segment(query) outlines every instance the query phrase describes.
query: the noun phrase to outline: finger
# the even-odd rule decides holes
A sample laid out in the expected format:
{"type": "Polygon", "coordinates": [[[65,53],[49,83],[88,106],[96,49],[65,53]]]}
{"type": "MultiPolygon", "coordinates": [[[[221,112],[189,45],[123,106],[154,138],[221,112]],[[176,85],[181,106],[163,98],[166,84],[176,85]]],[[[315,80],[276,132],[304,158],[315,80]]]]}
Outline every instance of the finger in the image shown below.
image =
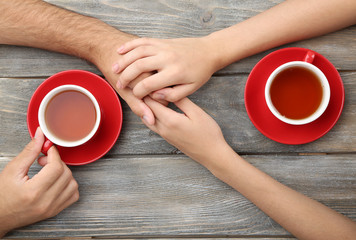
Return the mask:
{"type": "Polygon", "coordinates": [[[39,160],[37,160],[39,165],[43,167],[47,164],[47,156],[42,156],[37,159],[39,160]]]}
{"type": "Polygon", "coordinates": [[[48,201],[51,201],[50,211],[48,211],[48,215],[45,217],[49,218],[55,216],[61,212],[61,211],[69,206],[75,202],[79,199],[79,194],[76,182],[74,181],[76,185],[75,187],[68,185],[68,186],[60,197],[54,199],[50,197],[49,196],[48,201]]]}
{"type": "MultiPolygon", "coordinates": [[[[161,134],[160,130],[161,130],[163,126],[161,122],[162,121],[160,121],[157,119],[156,118],[155,124],[152,125],[147,123],[145,120],[146,119],[141,119],[142,121],[146,126],[147,127],[151,130],[155,132],[160,135],[161,134]]],[[[147,97],[144,99],[149,98],[151,97],[147,97]]]]}
{"type": "MultiPolygon", "coordinates": [[[[158,100],[154,100],[156,101],[163,105],[164,106],[166,106],[167,107],[169,103],[169,102],[163,99],[156,99],[158,100]]],[[[153,99],[150,94],[149,96],[153,99]]]]}
{"type": "Polygon", "coordinates": [[[120,95],[126,102],[134,113],[141,118],[144,118],[147,123],[151,125],[155,124],[155,119],[154,115],[152,111],[143,100],[139,99],[135,96],[133,94],[131,89],[126,88],[124,89],[119,89],[118,92],[120,95]]]}
{"type": "Polygon", "coordinates": [[[53,184],[47,191],[47,195],[48,193],[53,199],[57,199],[60,198],[63,194],[65,190],[72,181],[76,182],[75,181],[75,179],[73,178],[71,170],[66,166],[63,172],[59,178],[53,184]]]}
{"type": "Polygon", "coordinates": [[[127,42],[118,48],[117,52],[120,54],[124,54],[132,50],[133,49],[143,45],[156,45],[158,41],[158,39],[146,38],[139,38],[131,41],[127,42]]]}
{"type": "Polygon", "coordinates": [[[41,152],[41,149],[45,139],[42,130],[38,127],[37,129],[34,137],[29,144],[26,145],[26,146],[20,154],[15,158],[12,161],[16,167],[18,169],[25,175],[27,175],[27,173],[30,167],[34,162],[37,158],[41,152]]]}
{"type": "Polygon", "coordinates": [[[47,161],[46,165],[30,180],[39,186],[41,186],[43,190],[46,190],[50,188],[64,172],[66,166],[62,160],[61,159],[57,150],[53,145],[48,151],[47,160],[47,161]]]}
{"type": "MultiPolygon", "coordinates": [[[[74,178],[71,178],[64,187],[65,188],[59,189],[60,191],[55,192],[57,193],[57,197],[55,198],[58,206],[62,205],[69,199],[77,192],[78,192],[78,184],[74,178]]],[[[54,194],[53,196],[55,196],[54,194]]]]}
{"type": "Polygon", "coordinates": [[[78,188],[76,191],[75,189],[71,195],[70,193],[70,197],[59,205],[59,212],[57,214],[64,209],[65,209],[71,205],[79,200],[79,193],[78,188]]]}
{"type": "Polygon", "coordinates": [[[186,97],[178,101],[174,102],[174,103],[179,109],[183,111],[188,118],[193,118],[197,116],[205,115],[206,113],[201,108],[186,97]]]}
{"type": "Polygon", "coordinates": [[[160,69],[161,67],[161,62],[160,62],[158,57],[154,56],[150,57],[148,57],[140,59],[134,62],[122,71],[120,76],[118,80],[118,87],[125,88],[132,80],[136,79],[139,75],[143,73],[155,71],[160,69]]]}
{"type": "MultiPolygon", "coordinates": [[[[136,85],[133,89],[133,94],[138,98],[142,98],[155,91],[164,88],[168,87],[172,85],[172,81],[171,83],[168,71],[163,71],[152,75],[151,76],[144,79],[136,85]]],[[[163,99],[165,98],[160,98],[163,99]]]]}
{"type": "Polygon", "coordinates": [[[137,77],[137,78],[130,82],[127,86],[128,87],[132,89],[140,82],[144,79],[152,75],[152,73],[142,73],[142,74],[137,77]]]}
{"type": "MultiPolygon", "coordinates": [[[[137,84],[138,83],[144,79],[152,75],[152,73],[144,73],[142,74],[137,78],[131,82],[128,86],[129,88],[133,89],[137,84]]],[[[162,105],[167,106],[169,102],[163,99],[154,99],[157,101],[161,103],[162,105]]]]}
{"type": "Polygon", "coordinates": [[[123,55],[121,59],[118,60],[117,65],[118,66],[113,67],[113,70],[116,72],[114,73],[119,73],[125,69],[128,66],[139,59],[140,59],[151,56],[155,54],[155,51],[153,47],[149,46],[140,46],[136,48],[135,48],[124,55],[123,55]]]}
{"type": "Polygon", "coordinates": [[[178,117],[179,116],[183,114],[179,113],[165,106],[154,100],[149,97],[145,97],[147,98],[144,98],[144,102],[148,105],[153,112],[155,116],[157,121],[164,122],[173,117],[174,119],[178,113],[178,117]]]}
{"type": "Polygon", "coordinates": [[[152,94],[153,99],[157,100],[162,99],[166,100],[170,102],[175,102],[182,99],[187,96],[193,93],[194,91],[195,90],[193,85],[191,84],[180,84],[182,85],[177,85],[172,87],[164,88],[158,90],[153,93],[152,94]]]}

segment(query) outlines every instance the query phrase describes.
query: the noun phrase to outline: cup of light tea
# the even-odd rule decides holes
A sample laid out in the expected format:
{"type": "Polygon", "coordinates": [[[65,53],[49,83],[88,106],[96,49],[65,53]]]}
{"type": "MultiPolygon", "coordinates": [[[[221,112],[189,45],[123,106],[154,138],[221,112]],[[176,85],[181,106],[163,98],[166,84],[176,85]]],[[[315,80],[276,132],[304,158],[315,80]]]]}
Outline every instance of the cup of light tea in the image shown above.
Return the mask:
{"type": "Polygon", "coordinates": [[[43,99],[39,107],[38,116],[39,125],[47,139],[42,148],[42,152],[45,153],[53,144],[64,147],[75,147],[83,144],[90,140],[96,133],[99,127],[101,119],[101,113],[99,105],[93,94],[83,87],[69,84],[70,85],[62,85],[51,90],[43,99]]]}
{"type": "Polygon", "coordinates": [[[283,64],[275,69],[269,77],[266,83],[265,90],[265,99],[268,107],[274,116],[286,123],[294,125],[300,125],[309,123],[317,119],[323,114],[327,107],[330,99],[330,87],[327,78],[321,70],[312,64],[315,55],[313,51],[308,51],[303,61],[293,61],[283,64]]]}

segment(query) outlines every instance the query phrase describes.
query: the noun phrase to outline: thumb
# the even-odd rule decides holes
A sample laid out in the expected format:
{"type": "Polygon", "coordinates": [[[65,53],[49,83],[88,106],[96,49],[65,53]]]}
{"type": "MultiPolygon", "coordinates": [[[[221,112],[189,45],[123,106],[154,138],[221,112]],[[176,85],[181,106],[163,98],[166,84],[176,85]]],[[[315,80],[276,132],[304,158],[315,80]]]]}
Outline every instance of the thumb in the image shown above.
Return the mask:
{"type": "Polygon", "coordinates": [[[41,151],[41,149],[45,139],[42,130],[38,127],[37,129],[34,137],[29,144],[26,145],[26,146],[20,154],[13,160],[16,164],[15,163],[16,166],[27,174],[28,170],[35,160],[39,155],[41,151]]]}

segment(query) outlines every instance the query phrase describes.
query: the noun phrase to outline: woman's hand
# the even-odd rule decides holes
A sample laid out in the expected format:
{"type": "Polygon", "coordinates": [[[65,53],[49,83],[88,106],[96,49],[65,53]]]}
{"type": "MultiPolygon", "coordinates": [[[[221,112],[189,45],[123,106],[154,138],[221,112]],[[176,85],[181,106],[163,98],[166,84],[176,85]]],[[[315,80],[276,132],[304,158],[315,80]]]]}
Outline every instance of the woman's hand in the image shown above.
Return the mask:
{"type": "Polygon", "coordinates": [[[216,160],[221,159],[223,153],[230,148],[226,142],[219,126],[212,118],[199,107],[187,98],[184,98],[174,103],[184,113],[179,113],[157,102],[149,97],[145,97],[144,101],[150,108],[153,112],[156,118],[155,125],[150,125],[146,124],[149,128],[163,137],[168,142],[176,147],[190,157],[206,167],[210,170],[217,164],[216,160]]]}
{"type": "Polygon", "coordinates": [[[214,55],[215,50],[208,39],[204,37],[200,38],[166,39],[162,40],[158,39],[141,38],[130,41],[121,46],[118,51],[122,56],[114,66],[113,71],[120,74],[118,78],[117,87],[123,89],[131,84],[135,96],[141,99],[153,92],[152,97],[157,100],[162,99],[172,102],[177,101],[193,93],[209,80],[212,74],[216,71],[214,55]],[[154,72],[154,74],[139,81],[133,81],[146,72],[154,72]]]}
{"type": "Polygon", "coordinates": [[[35,175],[31,179],[28,174],[29,169],[39,155],[44,141],[44,136],[39,127],[34,138],[24,149],[21,153],[10,162],[3,170],[0,175],[0,220],[1,224],[0,229],[0,238],[7,232],[13,229],[27,225],[54,216],[78,200],[79,196],[78,185],[72,175],[70,170],[61,159],[56,148],[52,146],[48,152],[48,156],[39,158],[38,161],[43,168],[35,175]]]}

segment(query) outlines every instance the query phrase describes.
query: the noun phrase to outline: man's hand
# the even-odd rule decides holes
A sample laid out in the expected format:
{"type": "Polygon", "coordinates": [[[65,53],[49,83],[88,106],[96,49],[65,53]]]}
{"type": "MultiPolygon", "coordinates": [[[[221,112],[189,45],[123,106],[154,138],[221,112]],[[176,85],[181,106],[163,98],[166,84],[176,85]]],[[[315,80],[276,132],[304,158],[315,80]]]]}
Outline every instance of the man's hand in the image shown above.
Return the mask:
{"type": "Polygon", "coordinates": [[[44,136],[40,128],[38,128],[34,138],[24,149],[24,150],[7,165],[0,174],[0,238],[10,230],[30,224],[56,215],[79,199],[78,185],[72,175],[70,170],[61,159],[55,147],[50,148],[47,156],[39,158],[38,162],[43,168],[33,177],[29,178],[28,173],[29,169],[40,153],[44,140],[44,136]]]}
{"type": "Polygon", "coordinates": [[[149,123],[154,124],[154,117],[152,112],[146,104],[140,99],[134,96],[131,89],[121,89],[115,88],[119,76],[112,71],[112,64],[118,61],[121,56],[118,56],[116,49],[123,44],[138,37],[120,31],[98,19],[81,15],[77,13],[60,8],[41,0],[29,0],[25,1],[21,0],[0,0],[0,7],[1,11],[0,18],[0,44],[18,45],[41,48],[76,56],[82,58],[95,64],[100,70],[108,81],[126,102],[135,114],[144,119],[149,123]]]}

